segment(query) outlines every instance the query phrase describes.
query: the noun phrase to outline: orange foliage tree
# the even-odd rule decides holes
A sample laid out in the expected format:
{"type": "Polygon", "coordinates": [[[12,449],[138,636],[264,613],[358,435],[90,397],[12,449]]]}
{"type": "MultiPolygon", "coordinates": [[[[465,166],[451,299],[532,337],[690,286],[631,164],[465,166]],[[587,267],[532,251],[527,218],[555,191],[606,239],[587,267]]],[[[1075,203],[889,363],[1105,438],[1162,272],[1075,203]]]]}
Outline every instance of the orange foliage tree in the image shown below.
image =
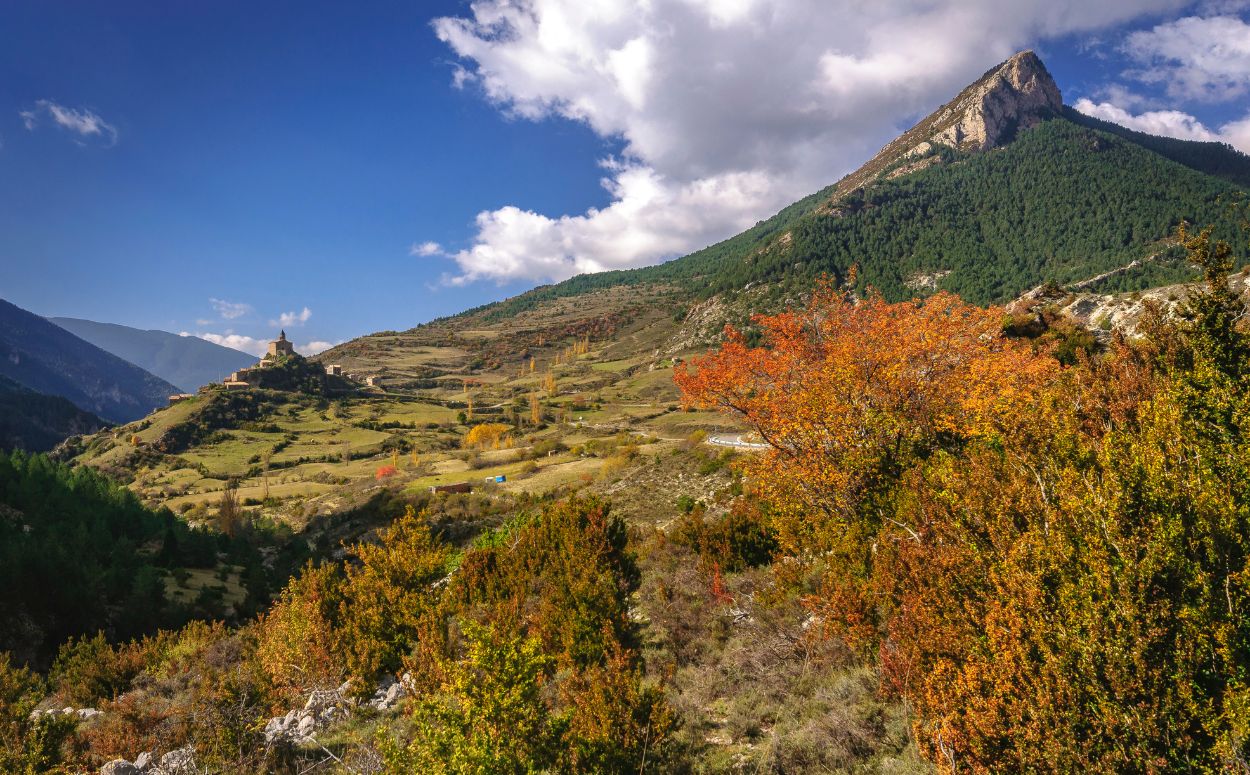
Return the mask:
{"type": "Polygon", "coordinates": [[[806,311],[755,317],[764,334],[765,345],[751,348],[742,334],[729,328],[721,350],[691,361],[694,370],[679,366],[674,376],[687,404],[724,409],[741,416],[770,446],[751,466],[755,487],[778,511],[777,527],[783,548],[795,554],[820,552],[871,536],[889,515],[883,500],[892,484],[913,461],[941,449],[956,448],[969,438],[991,438],[1006,430],[1058,370],[1057,361],[1001,334],[1002,310],[973,307],[946,293],[919,302],[887,303],[878,296],[853,304],[826,283],[817,289],[806,311]]]}
{"type": "Polygon", "coordinates": [[[393,465],[384,465],[378,467],[375,472],[375,479],[380,480],[396,475],[398,471],[397,467],[393,465]]]}

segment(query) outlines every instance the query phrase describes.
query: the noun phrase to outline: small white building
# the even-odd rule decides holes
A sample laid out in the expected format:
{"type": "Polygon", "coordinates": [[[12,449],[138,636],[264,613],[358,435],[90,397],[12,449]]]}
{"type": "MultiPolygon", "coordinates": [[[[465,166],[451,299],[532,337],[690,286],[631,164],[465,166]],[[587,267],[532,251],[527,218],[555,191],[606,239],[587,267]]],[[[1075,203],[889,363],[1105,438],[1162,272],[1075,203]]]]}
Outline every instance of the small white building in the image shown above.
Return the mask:
{"type": "Polygon", "coordinates": [[[338,364],[332,364],[326,366],[326,374],[332,376],[342,376],[342,366],[338,364]]]}

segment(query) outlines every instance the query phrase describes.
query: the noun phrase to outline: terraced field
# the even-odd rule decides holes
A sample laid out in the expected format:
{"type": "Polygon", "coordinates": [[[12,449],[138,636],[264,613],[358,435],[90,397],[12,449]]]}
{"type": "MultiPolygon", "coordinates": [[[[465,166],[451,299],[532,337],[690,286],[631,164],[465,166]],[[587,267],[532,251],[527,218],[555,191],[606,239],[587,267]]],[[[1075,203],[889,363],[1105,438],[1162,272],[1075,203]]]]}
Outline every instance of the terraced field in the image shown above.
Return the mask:
{"type": "Polygon", "coordinates": [[[668,291],[661,287],[638,287],[545,302],[503,321],[478,312],[400,332],[385,332],[358,339],[322,354],[317,361],[342,365],[344,373],[379,376],[380,387],[337,398],[252,389],[246,399],[209,390],[139,421],[86,439],[76,458],[125,478],[148,502],[165,504],[193,519],[209,518],[230,483],[248,508],[299,528],[312,516],[352,507],[386,488],[409,493],[466,481],[481,491],[520,494],[595,487],[678,450],[679,443],[699,431],[735,431],[719,413],[683,411],[672,378],[673,366],[703,346],[658,299],[668,291]],[[469,429],[481,422],[503,423],[508,429],[502,442],[477,449],[466,442],[469,429]],[[487,484],[486,479],[505,476],[503,484],[487,484]]]}

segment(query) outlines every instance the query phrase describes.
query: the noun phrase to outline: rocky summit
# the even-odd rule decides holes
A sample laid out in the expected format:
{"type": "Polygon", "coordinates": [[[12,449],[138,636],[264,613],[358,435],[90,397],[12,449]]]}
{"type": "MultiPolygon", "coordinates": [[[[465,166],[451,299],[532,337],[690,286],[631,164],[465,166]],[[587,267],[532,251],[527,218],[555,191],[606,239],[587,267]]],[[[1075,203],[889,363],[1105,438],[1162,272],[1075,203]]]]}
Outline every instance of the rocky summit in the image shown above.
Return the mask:
{"type": "Polygon", "coordinates": [[[1060,115],[1064,109],[1061,92],[1043,63],[1033,51],[1022,51],[990,70],[948,102],[885,147],[862,167],[839,182],[837,192],[843,195],[862,188],[902,160],[917,159],[904,170],[911,173],[938,161],[938,157],[930,155],[935,148],[941,146],[967,152],[986,151],[1011,141],[1019,130],[1028,128],[1047,118],[1060,115]]]}

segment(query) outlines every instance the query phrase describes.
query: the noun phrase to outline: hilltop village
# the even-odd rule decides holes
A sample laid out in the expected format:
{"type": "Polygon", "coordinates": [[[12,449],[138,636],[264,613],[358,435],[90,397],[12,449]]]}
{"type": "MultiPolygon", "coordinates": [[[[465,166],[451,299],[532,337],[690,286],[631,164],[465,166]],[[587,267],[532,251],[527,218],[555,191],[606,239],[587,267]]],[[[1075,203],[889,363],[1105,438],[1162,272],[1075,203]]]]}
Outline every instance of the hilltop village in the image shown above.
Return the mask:
{"type": "MultiPolygon", "coordinates": [[[[337,395],[380,386],[380,378],[376,375],[344,374],[340,364],[320,366],[311,362],[295,351],[294,346],[282,329],[277,339],[268,343],[268,350],[256,365],[232,372],[228,378],[219,383],[211,383],[200,388],[200,392],[245,390],[255,388],[302,391],[328,395],[337,395]]],[[[169,401],[171,405],[195,397],[190,393],[170,394],[169,401]]]]}

